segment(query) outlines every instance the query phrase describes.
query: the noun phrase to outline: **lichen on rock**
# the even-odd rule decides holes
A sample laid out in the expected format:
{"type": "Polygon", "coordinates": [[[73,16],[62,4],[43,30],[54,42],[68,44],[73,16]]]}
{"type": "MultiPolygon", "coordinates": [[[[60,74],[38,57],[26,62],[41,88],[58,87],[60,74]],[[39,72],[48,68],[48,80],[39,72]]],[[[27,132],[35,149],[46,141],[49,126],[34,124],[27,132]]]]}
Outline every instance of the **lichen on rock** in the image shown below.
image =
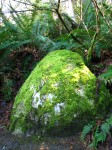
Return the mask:
{"type": "MultiPolygon", "coordinates": [[[[34,127],[38,131],[39,128],[43,128],[50,129],[57,127],[56,126],[60,127],[65,127],[72,123],[76,118],[86,114],[93,115],[97,114],[98,100],[96,103],[96,78],[87,67],[84,63],[84,61],[80,55],[74,52],[67,50],[56,50],[56,51],[49,53],[44,59],[40,61],[30,75],[21,88],[16,97],[13,107],[11,118],[10,130],[14,132],[18,133],[18,131],[24,132],[32,130],[34,127]]],[[[103,102],[105,99],[105,87],[99,96],[97,100],[99,99],[103,102]]]]}

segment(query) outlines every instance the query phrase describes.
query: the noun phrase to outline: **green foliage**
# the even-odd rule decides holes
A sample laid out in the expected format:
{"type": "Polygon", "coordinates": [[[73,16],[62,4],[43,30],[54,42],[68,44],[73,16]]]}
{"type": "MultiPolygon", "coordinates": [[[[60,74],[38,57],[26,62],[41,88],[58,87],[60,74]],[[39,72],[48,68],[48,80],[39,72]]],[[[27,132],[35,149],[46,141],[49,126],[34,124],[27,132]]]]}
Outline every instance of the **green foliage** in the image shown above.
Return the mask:
{"type": "Polygon", "coordinates": [[[84,125],[83,131],[81,135],[81,139],[84,140],[88,134],[89,134],[95,123],[91,123],[89,124],[85,126],[84,125]]]}
{"type": "MultiPolygon", "coordinates": [[[[29,46],[35,47],[42,51],[48,51],[46,52],[52,51],[58,49],[67,49],[74,50],[78,48],[82,49],[82,53],[78,52],[84,56],[85,49],[86,50],[88,51],[88,55],[87,60],[88,58],[91,62],[91,58],[94,51],[98,57],[100,57],[103,49],[111,49],[112,38],[111,27],[112,29],[111,22],[112,22],[111,18],[112,11],[111,7],[104,3],[101,3],[97,4],[100,9],[97,17],[95,11],[96,9],[94,5],[92,5],[92,2],[88,0],[87,2],[82,4],[78,9],[82,7],[82,20],[78,18],[78,23],[77,23],[66,14],[61,14],[64,21],[70,30],[70,34],[65,34],[66,32],[62,25],[60,20],[58,19],[60,18],[54,19],[54,14],[48,10],[44,10],[46,8],[50,8],[49,4],[43,4],[43,10],[40,11],[39,12],[38,7],[40,7],[40,5],[38,1],[36,1],[34,5],[36,7],[32,7],[33,11],[28,14],[27,13],[17,14],[19,13],[13,14],[12,12],[11,16],[13,21],[13,24],[3,13],[2,16],[4,25],[0,28],[0,50],[2,50],[2,56],[3,58],[3,54],[7,55],[13,50],[20,48],[22,48],[22,46],[31,45],[29,46]],[[76,42],[78,41],[74,41],[73,37],[71,35],[71,32],[82,44],[82,45],[76,42]],[[99,29],[99,31],[96,36],[97,29],[99,29]],[[96,16],[98,19],[97,23],[96,21],[96,16]]],[[[74,8],[77,13],[77,17],[76,18],[81,16],[80,12],[75,6],[74,8]]],[[[13,13],[15,10],[10,5],[10,9],[13,13]]],[[[42,8],[42,3],[41,5],[42,8]]]]}
{"type": "Polygon", "coordinates": [[[97,120],[97,121],[93,123],[93,122],[87,125],[83,128],[83,133],[82,131],[81,139],[87,143],[88,147],[96,149],[98,148],[98,146],[102,144],[108,140],[108,136],[111,136],[112,135],[111,131],[112,125],[112,113],[110,116],[109,115],[105,121],[99,120],[97,120]]]}
{"type": "Polygon", "coordinates": [[[103,81],[105,84],[105,85],[110,84],[112,84],[112,66],[109,66],[106,71],[106,72],[102,74],[99,76],[99,80],[103,81]]]}
{"type": "Polygon", "coordinates": [[[3,53],[8,52],[8,54],[10,50],[14,50],[20,47],[20,46],[29,45],[29,44],[33,46],[31,47],[37,46],[42,50],[43,45],[47,50],[47,45],[48,42],[51,46],[53,44],[52,40],[51,40],[47,37],[44,35],[46,31],[45,30],[43,31],[44,27],[46,29],[45,25],[43,28],[42,24],[40,24],[38,19],[37,19],[35,15],[35,18],[31,16],[30,17],[27,15],[19,15],[13,18],[15,22],[16,23],[11,23],[11,21],[10,21],[5,18],[4,25],[4,30],[3,32],[1,27],[0,30],[1,30],[0,34],[1,36],[0,44],[1,42],[0,50],[4,51],[3,52],[3,53]],[[45,44],[46,44],[46,46],[44,45],[45,44]],[[30,21],[31,20],[33,21],[30,21]]]}
{"type": "Polygon", "coordinates": [[[9,79],[5,78],[7,79],[4,79],[4,82],[3,87],[1,91],[4,95],[4,100],[7,101],[11,100],[12,98],[12,91],[13,93],[12,89],[13,85],[13,81],[9,79]]]}
{"type": "MultiPolygon", "coordinates": [[[[82,8],[82,20],[80,17],[81,15],[81,10],[78,11],[77,14],[78,18],[80,18],[80,23],[86,31],[86,36],[84,31],[84,35],[82,34],[84,39],[82,43],[84,44],[88,51],[88,55],[89,55],[87,58],[89,57],[89,61],[91,61],[91,58],[94,52],[97,57],[101,57],[101,52],[102,54],[103,50],[111,50],[112,48],[112,16],[111,18],[112,12],[112,7],[108,5],[109,4],[102,2],[104,3],[99,3],[96,1],[97,8],[92,1],[88,0],[81,5],[80,3],[80,9],[82,8]],[[90,30],[93,32],[92,37],[89,31],[90,30]]],[[[79,20],[78,21],[79,23],[79,20]]]]}

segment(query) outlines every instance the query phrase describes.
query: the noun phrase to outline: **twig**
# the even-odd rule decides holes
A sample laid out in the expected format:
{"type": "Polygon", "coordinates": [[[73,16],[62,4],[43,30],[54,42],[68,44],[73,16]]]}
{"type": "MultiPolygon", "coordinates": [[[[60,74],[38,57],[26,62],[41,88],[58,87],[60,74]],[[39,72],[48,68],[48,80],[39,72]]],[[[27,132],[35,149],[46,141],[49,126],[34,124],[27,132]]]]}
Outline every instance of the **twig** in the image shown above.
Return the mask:
{"type": "Polygon", "coordinates": [[[92,53],[95,43],[97,36],[98,35],[97,32],[96,32],[93,37],[91,44],[91,47],[89,48],[87,57],[87,61],[90,63],[92,55],[92,53]]]}
{"type": "Polygon", "coordinates": [[[98,18],[99,13],[99,10],[97,6],[98,6],[96,1],[94,0],[92,0],[95,8],[96,16],[95,14],[96,18],[96,31],[98,34],[100,30],[99,25],[100,21],[99,23],[99,16],[98,18]]]}

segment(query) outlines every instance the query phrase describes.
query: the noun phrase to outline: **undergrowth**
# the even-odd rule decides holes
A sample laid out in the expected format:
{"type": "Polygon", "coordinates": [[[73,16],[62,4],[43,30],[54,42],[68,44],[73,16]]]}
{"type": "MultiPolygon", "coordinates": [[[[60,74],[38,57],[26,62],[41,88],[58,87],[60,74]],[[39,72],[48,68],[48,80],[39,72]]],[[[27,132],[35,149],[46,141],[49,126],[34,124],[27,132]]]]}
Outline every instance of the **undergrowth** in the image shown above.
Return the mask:
{"type": "Polygon", "coordinates": [[[105,147],[106,149],[106,145],[109,149],[110,143],[111,145],[110,140],[112,136],[112,114],[110,115],[105,119],[103,120],[104,119],[99,119],[90,123],[84,127],[81,135],[81,139],[85,142],[86,146],[92,149],[97,149],[102,146],[103,149],[105,147]]]}
{"type": "Polygon", "coordinates": [[[107,69],[105,73],[103,73],[99,76],[99,80],[103,81],[105,84],[105,85],[110,84],[112,84],[112,65],[110,65],[107,69]]]}

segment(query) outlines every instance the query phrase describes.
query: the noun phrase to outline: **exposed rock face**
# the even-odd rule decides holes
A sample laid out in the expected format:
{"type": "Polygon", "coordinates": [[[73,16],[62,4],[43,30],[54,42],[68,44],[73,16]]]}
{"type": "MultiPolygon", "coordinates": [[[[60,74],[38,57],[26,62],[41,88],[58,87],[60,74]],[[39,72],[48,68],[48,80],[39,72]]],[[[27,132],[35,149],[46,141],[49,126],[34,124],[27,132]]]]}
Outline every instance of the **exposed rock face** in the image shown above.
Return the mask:
{"type": "Polygon", "coordinates": [[[39,128],[44,128],[51,129],[57,126],[61,128],[61,127],[65,127],[72,123],[76,118],[81,116],[85,114],[95,115],[97,110],[98,106],[101,106],[104,101],[106,96],[104,87],[100,93],[100,90],[97,97],[96,94],[96,78],[86,66],[81,56],[74,52],[66,50],[58,50],[48,54],[43,60],[38,63],[36,67],[32,72],[21,88],[16,97],[13,107],[11,119],[10,130],[17,134],[32,130],[34,128],[38,129],[39,128]],[[96,101],[97,98],[97,103],[96,101]]]}

